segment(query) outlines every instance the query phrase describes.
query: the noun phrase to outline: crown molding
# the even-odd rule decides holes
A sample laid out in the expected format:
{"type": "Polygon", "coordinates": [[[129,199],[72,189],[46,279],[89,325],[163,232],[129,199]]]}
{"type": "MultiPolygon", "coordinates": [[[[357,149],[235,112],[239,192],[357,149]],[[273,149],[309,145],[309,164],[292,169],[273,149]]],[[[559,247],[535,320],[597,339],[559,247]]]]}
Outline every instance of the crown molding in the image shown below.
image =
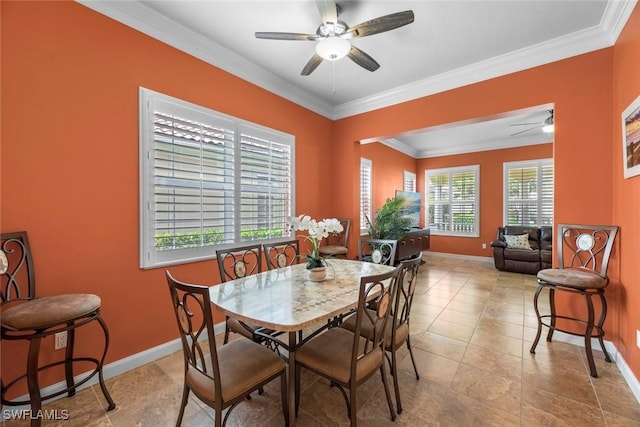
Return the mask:
{"type": "Polygon", "coordinates": [[[78,3],[182,51],[264,89],[328,118],[332,118],[334,106],[321,100],[312,94],[296,85],[277,76],[229,49],[212,41],[182,25],[167,18],[137,1],[74,0],[78,3]]]}
{"type": "Polygon", "coordinates": [[[637,0],[609,0],[599,25],[467,66],[396,88],[335,106],[321,100],[309,92],[277,76],[234,52],[171,20],[136,1],[75,0],[76,2],[111,18],[260,87],[332,120],[344,118],[490,79],[611,46],[614,44],[636,5],[637,0]]]}
{"type": "Polygon", "coordinates": [[[373,138],[373,139],[360,140],[360,144],[366,144],[370,143],[379,142],[387,146],[405,154],[413,158],[418,158],[419,154],[419,151],[412,147],[396,139],[392,138],[383,139],[373,138]]]}
{"type": "Polygon", "coordinates": [[[467,143],[461,143],[454,140],[450,142],[447,146],[434,149],[428,149],[420,151],[414,157],[418,159],[428,158],[469,153],[495,150],[545,144],[553,142],[553,138],[551,135],[549,141],[541,141],[540,136],[534,136],[530,137],[526,137],[497,140],[491,141],[467,143]]]}
{"type": "Polygon", "coordinates": [[[609,0],[599,25],[482,61],[444,73],[373,95],[335,106],[333,119],[339,119],[431,95],[508,74],[520,71],[593,51],[608,47],[614,44],[632,12],[637,0],[625,1],[615,1],[609,0]]]}

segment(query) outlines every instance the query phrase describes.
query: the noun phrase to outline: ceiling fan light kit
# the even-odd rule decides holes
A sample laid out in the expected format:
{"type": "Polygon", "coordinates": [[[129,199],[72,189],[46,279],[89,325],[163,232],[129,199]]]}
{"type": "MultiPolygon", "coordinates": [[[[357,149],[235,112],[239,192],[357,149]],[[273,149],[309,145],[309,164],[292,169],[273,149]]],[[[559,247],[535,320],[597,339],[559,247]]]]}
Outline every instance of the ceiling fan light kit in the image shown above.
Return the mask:
{"type": "Polygon", "coordinates": [[[369,71],[376,71],[380,66],[373,58],[352,44],[349,40],[372,35],[392,30],[414,22],[414,12],[409,10],[378,17],[350,28],[346,23],[338,19],[338,15],[341,9],[334,0],[315,0],[316,5],[321,18],[321,23],[315,34],[288,33],[282,32],[256,32],[255,37],[261,39],[307,41],[317,41],[314,54],[304,67],[301,73],[302,76],[310,75],[323,60],[336,61],[346,56],[358,65],[369,71]]]}
{"type": "Polygon", "coordinates": [[[346,40],[337,36],[330,36],[319,41],[316,45],[315,50],[317,54],[325,60],[334,61],[344,57],[350,52],[351,44],[346,40]]]}

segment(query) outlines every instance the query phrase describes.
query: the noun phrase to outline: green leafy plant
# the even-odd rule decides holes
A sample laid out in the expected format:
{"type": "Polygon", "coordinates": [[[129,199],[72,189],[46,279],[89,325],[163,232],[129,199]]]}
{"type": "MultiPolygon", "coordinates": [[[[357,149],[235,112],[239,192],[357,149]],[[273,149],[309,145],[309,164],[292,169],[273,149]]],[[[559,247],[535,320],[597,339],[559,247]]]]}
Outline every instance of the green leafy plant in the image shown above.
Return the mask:
{"type": "Polygon", "coordinates": [[[366,218],[368,225],[370,237],[376,239],[382,239],[401,240],[407,233],[410,229],[412,220],[404,215],[404,211],[411,201],[402,197],[389,198],[382,207],[377,211],[373,222],[366,218]]]}

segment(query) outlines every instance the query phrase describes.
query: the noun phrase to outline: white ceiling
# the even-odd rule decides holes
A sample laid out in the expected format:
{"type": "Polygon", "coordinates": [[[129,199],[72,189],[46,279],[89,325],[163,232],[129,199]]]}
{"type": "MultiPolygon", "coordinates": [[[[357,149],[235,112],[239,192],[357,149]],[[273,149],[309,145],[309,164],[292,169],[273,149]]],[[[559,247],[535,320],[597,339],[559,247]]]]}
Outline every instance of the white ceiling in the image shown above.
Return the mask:
{"type": "MultiPolygon", "coordinates": [[[[321,21],[313,0],[121,1],[77,0],[82,4],[329,118],[338,119],[476,82],[613,45],[634,7],[637,0],[525,0],[491,1],[485,0],[447,1],[337,0],[342,10],[339,18],[352,26],[376,17],[410,9],[416,17],[412,24],[385,33],[354,39],[352,43],[373,57],[381,66],[376,72],[369,72],[346,58],[333,62],[324,61],[309,77],[299,73],[314,53],[315,42],[255,39],[255,31],[306,33],[314,34],[321,21]]],[[[436,129],[399,136],[382,136],[387,144],[416,157],[447,154],[436,144],[447,140],[446,147],[473,147],[481,149],[549,142],[548,133],[537,143],[532,135],[543,132],[526,132],[518,138],[509,137],[515,130],[509,123],[543,121],[547,116],[546,110],[553,106],[545,105],[513,113],[513,117],[480,118],[469,123],[441,126],[436,129]],[[480,148],[484,140],[500,143],[498,147],[480,148]]]]}

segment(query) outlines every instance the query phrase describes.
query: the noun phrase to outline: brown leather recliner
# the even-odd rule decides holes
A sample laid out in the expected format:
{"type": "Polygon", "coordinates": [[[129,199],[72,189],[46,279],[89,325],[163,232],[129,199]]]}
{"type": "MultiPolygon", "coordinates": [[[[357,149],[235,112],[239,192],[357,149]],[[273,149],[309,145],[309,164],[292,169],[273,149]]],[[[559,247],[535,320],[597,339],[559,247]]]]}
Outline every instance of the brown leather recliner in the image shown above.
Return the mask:
{"type": "Polygon", "coordinates": [[[535,274],[542,269],[552,267],[552,227],[548,226],[538,227],[516,226],[505,226],[498,228],[497,235],[497,239],[490,243],[493,253],[495,266],[497,270],[529,274],[535,274]],[[507,243],[507,239],[504,235],[511,236],[523,235],[528,234],[528,243],[531,249],[518,247],[510,247],[507,243]]]}

